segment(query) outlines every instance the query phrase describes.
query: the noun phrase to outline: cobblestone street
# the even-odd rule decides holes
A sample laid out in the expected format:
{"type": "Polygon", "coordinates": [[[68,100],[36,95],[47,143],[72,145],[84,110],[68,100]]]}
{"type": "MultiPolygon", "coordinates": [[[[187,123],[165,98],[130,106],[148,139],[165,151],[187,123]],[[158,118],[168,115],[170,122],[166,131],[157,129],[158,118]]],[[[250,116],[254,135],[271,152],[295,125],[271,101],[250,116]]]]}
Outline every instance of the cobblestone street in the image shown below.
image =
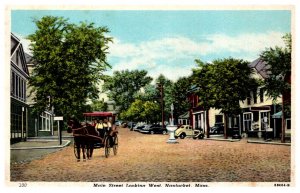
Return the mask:
{"type": "Polygon", "coordinates": [[[119,146],[118,153],[115,157],[112,152],[109,158],[105,158],[103,148],[94,150],[93,159],[85,162],[76,162],[72,144],[60,151],[49,154],[40,159],[34,160],[28,163],[11,163],[11,181],[41,181],[56,182],[60,181],[107,182],[113,181],[118,182],[229,182],[289,182],[291,170],[291,147],[287,146],[258,144],[251,144],[244,140],[237,142],[218,141],[208,140],[178,139],[179,144],[167,144],[168,135],[149,135],[131,131],[126,128],[121,128],[119,131],[119,146]]]}

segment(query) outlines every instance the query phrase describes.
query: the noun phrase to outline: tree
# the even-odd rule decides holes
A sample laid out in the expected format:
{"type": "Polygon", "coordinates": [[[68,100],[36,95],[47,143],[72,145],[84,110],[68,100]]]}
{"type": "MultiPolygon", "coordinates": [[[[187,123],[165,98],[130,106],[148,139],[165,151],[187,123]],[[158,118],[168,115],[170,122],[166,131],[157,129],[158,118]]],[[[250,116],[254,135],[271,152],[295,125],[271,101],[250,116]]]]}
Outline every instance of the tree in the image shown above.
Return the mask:
{"type": "Polygon", "coordinates": [[[138,122],[140,121],[144,121],[144,117],[142,115],[143,110],[143,106],[144,102],[140,100],[135,100],[129,107],[128,109],[121,112],[121,118],[125,120],[129,120],[138,122]]]}
{"type": "Polygon", "coordinates": [[[91,108],[91,111],[107,111],[108,107],[108,105],[105,101],[104,103],[104,100],[93,100],[91,106],[90,104],[91,108]]]}
{"type": "Polygon", "coordinates": [[[196,78],[195,82],[200,81],[196,84],[198,84],[199,88],[198,92],[200,100],[200,105],[207,109],[212,108],[221,109],[221,111],[224,115],[224,137],[227,138],[227,120],[228,116],[234,116],[240,113],[241,109],[239,103],[247,98],[249,92],[257,87],[257,83],[255,79],[251,78],[252,70],[248,67],[248,63],[242,60],[230,58],[221,59],[215,60],[210,64],[210,63],[205,64],[198,60],[197,62],[201,68],[194,71],[196,78]]]}
{"type": "Polygon", "coordinates": [[[275,101],[276,101],[278,97],[282,97],[282,129],[281,142],[284,143],[285,141],[285,118],[290,117],[291,95],[291,57],[292,45],[291,34],[286,34],[283,38],[286,44],[285,48],[278,47],[272,48],[268,48],[262,52],[260,56],[263,61],[267,63],[268,69],[267,68],[268,76],[265,80],[265,86],[267,94],[275,101]]]}
{"type": "Polygon", "coordinates": [[[36,32],[27,37],[31,41],[30,48],[33,54],[33,58],[36,64],[32,75],[29,80],[29,84],[33,87],[33,91],[35,94],[35,110],[39,113],[44,111],[50,98],[50,108],[55,107],[55,113],[59,115],[63,115],[67,117],[72,115],[79,116],[87,109],[86,103],[88,99],[96,99],[98,95],[98,90],[96,86],[97,82],[102,78],[102,74],[109,65],[106,60],[108,44],[112,39],[104,35],[110,31],[105,27],[97,27],[92,23],[87,23],[83,22],[78,25],[70,23],[65,19],[61,17],[46,16],[38,20],[34,21],[37,27],[36,32]]]}
{"type": "Polygon", "coordinates": [[[206,125],[207,131],[206,129],[207,138],[209,138],[209,131],[210,127],[209,122],[209,109],[214,107],[216,104],[216,97],[215,92],[216,86],[218,79],[214,78],[215,72],[214,68],[216,66],[209,63],[205,63],[198,59],[195,60],[195,61],[199,68],[193,69],[193,83],[196,87],[197,89],[196,94],[200,97],[199,106],[202,106],[205,111],[206,115],[206,125]]]}
{"type": "Polygon", "coordinates": [[[148,84],[152,81],[151,77],[147,76],[147,71],[143,70],[135,70],[131,71],[127,70],[122,70],[124,71],[115,71],[112,76],[107,78],[104,82],[104,86],[103,87],[104,91],[109,91],[108,96],[108,97],[116,102],[116,105],[120,107],[120,111],[126,111],[134,101],[135,99],[134,97],[137,92],[143,87],[148,84]]]}
{"type": "Polygon", "coordinates": [[[172,103],[174,103],[174,98],[173,100],[172,92],[173,82],[165,77],[164,75],[160,74],[158,78],[156,80],[157,89],[159,98],[163,97],[161,98],[164,100],[158,100],[160,101],[161,109],[161,113],[160,113],[164,120],[165,122],[165,116],[163,115],[167,115],[170,114],[171,108],[170,108],[172,103]]]}
{"type": "Polygon", "coordinates": [[[150,84],[148,84],[143,87],[143,90],[138,91],[134,96],[135,99],[139,99],[145,102],[148,101],[155,101],[159,102],[159,98],[158,94],[159,95],[158,91],[155,86],[156,85],[150,84]]]}
{"type": "Polygon", "coordinates": [[[173,100],[174,108],[174,120],[178,120],[176,119],[181,115],[185,113],[189,110],[190,104],[188,100],[187,101],[188,92],[189,92],[192,85],[192,78],[190,77],[184,77],[180,78],[173,84],[171,92],[173,100]]]}
{"type": "Polygon", "coordinates": [[[155,123],[159,121],[160,119],[160,115],[159,117],[160,112],[160,108],[159,104],[153,101],[145,101],[143,105],[143,109],[142,116],[146,122],[155,123]]]}
{"type": "Polygon", "coordinates": [[[136,121],[136,122],[143,121],[149,122],[152,123],[156,122],[159,120],[159,116],[160,108],[158,103],[151,101],[141,101],[143,100],[136,99],[130,106],[127,110],[122,112],[121,115],[122,119],[136,121]]]}

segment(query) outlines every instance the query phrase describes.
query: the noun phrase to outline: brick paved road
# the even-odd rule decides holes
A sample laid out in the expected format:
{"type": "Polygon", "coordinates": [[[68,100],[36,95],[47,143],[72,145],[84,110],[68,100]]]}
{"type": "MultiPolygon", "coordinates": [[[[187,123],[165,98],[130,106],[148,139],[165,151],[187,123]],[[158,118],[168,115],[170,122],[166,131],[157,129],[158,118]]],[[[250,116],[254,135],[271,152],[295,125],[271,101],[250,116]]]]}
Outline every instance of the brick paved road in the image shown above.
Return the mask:
{"type": "Polygon", "coordinates": [[[179,140],[180,144],[167,144],[168,135],[148,135],[135,132],[122,128],[119,133],[119,151],[117,156],[112,155],[108,158],[104,158],[104,149],[97,149],[95,150],[93,159],[86,162],[76,162],[73,152],[73,147],[69,146],[61,151],[50,154],[40,159],[25,163],[11,164],[11,181],[78,181],[95,182],[107,181],[135,182],[139,181],[180,182],[254,182],[275,182],[290,181],[290,161],[291,151],[289,146],[285,146],[258,144],[250,144],[243,140],[239,142],[230,142],[206,140],[197,140],[189,139],[179,140]]]}

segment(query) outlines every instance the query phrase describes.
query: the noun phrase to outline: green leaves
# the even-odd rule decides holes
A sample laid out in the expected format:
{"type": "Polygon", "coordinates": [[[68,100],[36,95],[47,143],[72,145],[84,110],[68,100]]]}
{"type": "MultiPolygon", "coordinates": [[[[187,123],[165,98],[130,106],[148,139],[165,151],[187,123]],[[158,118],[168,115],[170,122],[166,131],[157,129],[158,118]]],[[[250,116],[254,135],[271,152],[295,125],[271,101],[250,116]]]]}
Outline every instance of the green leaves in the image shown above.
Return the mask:
{"type": "Polygon", "coordinates": [[[157,122],[159,119],[160,108],[159,104],[153,101],[144,101],[137,99],[130,105],[130,106],[125,112],[124,110],[121,114],[121,117],[126,120],[139,121],[144,121],[152,123],[157,122]]]}
{"type": "Polygon", "coordinates": [[[105,82],[103,87],[105,91],[109,91],[108,95],[110,99],[114,100],[115,101],[117,106],[119,106],[121,111],[127,110],[134,101],[136,97],[134,97],[141,88],[148,84],[152,81],[151,77],[147,76],[147,71],[143,70],[135,70],[131,71],[127,70],[122,70],[124,71],[115,71],[112,77],[107,77],[105,78],[105,82]]]}
{"type": "Polygon", "coordinates": [[[48,103],[47,96],[51,97],[50,107],[54,106],[56,114],[65,115],[65,116],[76,115],[80,116],[88,107],[85,102],[89,99],[96,99],[98,92],[96,85],[102,78],[101,74],[108,66],[106,60],[106,53],[107,45],[112,39],[104,35],[110,31],[105,27],[96,27],[91,23],[82,23],[78,25],[70,23],[65,19],[61,17],[46,16],[35,22],[38,29],[34,34],[29,35],[28,39],[31,40],[30,48],[33,53],[33,58],[36,64],[32,75],[28,83],[36,89],[35,107],[40,112],[44,111],[48,103]]]}
{"type": "Polygon", "coordinates": [[[263,61],[267,63],[268,67],[268,76],[265,80],[265,87],[268,95],[273,98],[274,101],[284,93],[290,93],[291,91],[291,84],[290,80],[291,72],[291,34],[286,34],[283,38],[286,44],[286,47],[284,48],[277,47],[273,48],[268,48],[264,51],[262,52],[260,56],[263,61]]]}
{"type": "Polygon", "coordinates": [[[221,59],[215,60],[211,63],[205,63],[199,60],[195,60],[199,67],[197,69],[193,69],[193,82],[198,88],[197,93],[200,98],[200,105],[204,107],[204,109],[214,108],[221,109],[223,113],[230,114],[238,114],[240,111],[239,101],[245,100],[248,94],[253,88],[257,87],[257,83],[251,76],[252,70],[248,67],[248,63],[242,60],[230,58],[221,59]]]}

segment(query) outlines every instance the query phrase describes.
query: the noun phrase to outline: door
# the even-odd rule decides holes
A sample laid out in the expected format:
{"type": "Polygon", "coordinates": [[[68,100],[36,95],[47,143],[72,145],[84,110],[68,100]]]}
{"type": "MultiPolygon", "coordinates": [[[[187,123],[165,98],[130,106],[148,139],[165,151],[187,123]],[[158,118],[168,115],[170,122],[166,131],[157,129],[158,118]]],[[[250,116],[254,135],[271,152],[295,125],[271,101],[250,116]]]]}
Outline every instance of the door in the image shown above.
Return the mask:
{"type": "Polygon", "coordinates": [[[260,112],[261,128],[262,131],[265,131],[265,129],[269,128],[270,122],[270,112],[268,111],[264,111],[260,112]]]}
{"type": "Polygon", "coordinates": [[[253,117],[251,112],[247,112],[249,113],[244,113],[243,116],[243,131],[246,132],[247,132],[252,130],[251,124],[252,126],[252,123],[253,117]]]}

